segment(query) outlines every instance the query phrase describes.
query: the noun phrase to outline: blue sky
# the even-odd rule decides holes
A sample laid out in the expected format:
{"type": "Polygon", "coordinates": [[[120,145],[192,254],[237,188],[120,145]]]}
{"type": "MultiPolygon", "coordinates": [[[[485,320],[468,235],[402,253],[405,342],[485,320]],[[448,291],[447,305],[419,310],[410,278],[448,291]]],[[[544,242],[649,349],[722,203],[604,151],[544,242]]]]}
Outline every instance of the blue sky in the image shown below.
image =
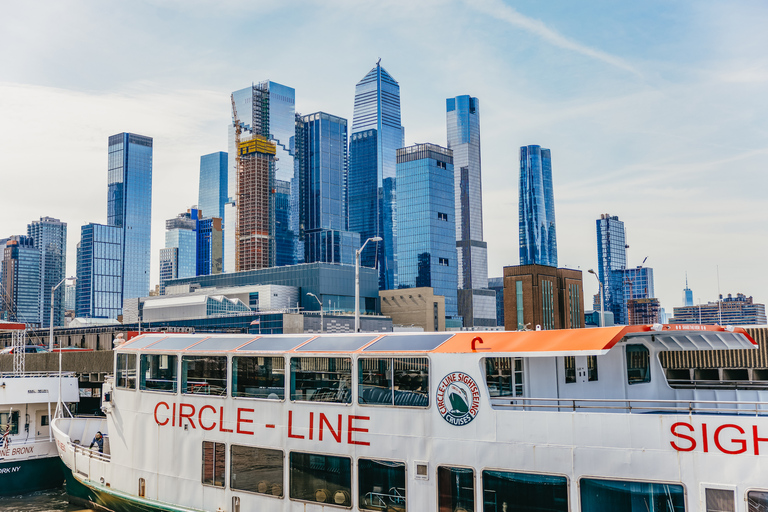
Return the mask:
{"type": "MultiPolygon", "coordinates": [[[[518,147],[536,143],[552,150],[560,265],[585,270],[596,266],[595,218],[607,212],[626,222],[630,265],[639,265],[646,256],[656,275],[656,294],[668,312],[680,303],[686,270],[696,301],[716,299],[718,266],[721,292],[753,295],[760,303],[768,301],[768,209],[766,203],[768,160],[768,4],[762,1],[618,2],[453,1],[225,2],[174,0],[110,3],[92,1],[5,3],[0,22],[0,237],[24,233],[28,222],[46,214],[68,222],[69,274],[75,271],[75,251],[81,224],[106,221],[106,147],[109,134],[130,131],[154,137],[152,283],[157,282],[157,259],[164,240],[164,222],[197,202],[199,155],[225,149],[230,92],[266,78],[295,88],[298,112],[325,111],[351,120],[354,86],[381,57],[383,65],[400,84],[406,143],[429,142],[445,145],[445,98],[466,93],[480,98],[483,170],[485,238],[489,247],[489,275],[500,276],[504,265],[518,264],[517,201],[518,147]]],[[[597,283],[585,274],[585,291],[595,293],[597,283]]]]}

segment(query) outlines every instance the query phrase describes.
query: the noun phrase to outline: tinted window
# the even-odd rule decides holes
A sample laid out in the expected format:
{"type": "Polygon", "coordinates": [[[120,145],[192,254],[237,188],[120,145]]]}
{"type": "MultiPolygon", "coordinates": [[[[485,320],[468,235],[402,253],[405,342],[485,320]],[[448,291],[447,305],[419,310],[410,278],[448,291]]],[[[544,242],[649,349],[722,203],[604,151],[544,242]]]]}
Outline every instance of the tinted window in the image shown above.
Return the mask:
{"type": "Polygon", "coordinates": [[[224,487],[225,483],[225,456],[226,448],[225,444],[204,441],[202,455],[202,483],[220,487],[224,487]]]}
{"type": "Polygon", "coordinates": [[[140,358],[141,367],[140,380],[140,389],[145,390],[150,390],[176,392],[177,388],[177,356],[173,355],[165,355],[143,354],[140,358]]]}
{"type": "Polygon", "coordinates": [[[474,512],[475,508],[474,485],[474,471],[469,468],[447,467],[441,465],[438,469],[438,512],[474,512]]]}
{"type": "Polygon", "coordinates": [[[657,512],[685,512],[683,485],[679,485],[599,479],[580,479],[581,508],[582,512],[603,512],[609,510],[613,512],[640,512],[650,510],[657,512]]]}
{"type": "Polygon", "coordinates": [[[523,396],[524,391],[523,368],[523,358],[501,357],[491,357],[485,359],[486,373],[486,379],[489,390],[489,396],[494,397],[523,396]]]}
{"type": "Polygon", "coordinates": [[[231,454],[230,488],[279,497],[283,497],[283,452],[279,450],[273,450],[247,446],[231,445],[231,454]]]}
{"type": "Polygon", "coordinates": [[[359,403],[364,404],[421,407],[429,407],[429,360],[425,358],[365,358],[359,360],[359,376],[358,399],[359,403]]]}
{"type": "Polygon", "coordinates": [[[116,383],[117,388],[136,389],[136,354],[117,354],[116,383]]]}
{"type": "Polygon", "coordinates": [[[650,371],[650,363],[649,350],[643,345],[626,345],[627,378],[629,384],[645,383],[650,382],[651,378],[650,371]]]}
{"type": "Polygon", "coordinates": [[[540,510],[550,512],[568,512],[568,487],[567,478],[559,476],[518,473],[499,471],[483,471],[483,512],[505,511],[510,512],[526,512],[534,510],[540,510]]]}
{"type": "Polygon", "coordinates": [[[385,511],[406,511],[406,472],[405,463],[368,459],[358,459],[359,495],[359,509],[385,511]]]}
{"type": "Polygon", "coordinates": [[[351,403],[351,358],[320,357],[291,358],[291,400],[300,400],[345,403],[351,403]]]}
{"type": "Polygon", "coordinates": [[[290,498],[299,500],[315,502],[343,507],[351,507],[351,462],[349,458],[306,453],[290,452],[290,498]]]}
{"type": "Polygon", "coordinates": [[[233,357],[233,396],[254,398],[279,399],[284,399],[285,377],[285,360],[281,357],[256,357],[245,356],[241,357],[233,357]]]}
{"type": "Polygon", "coordinates": [[[227,360],[226,356],[182,356],[182,392],[186,394],[196,394],[220,396],[226,396],[227,392],[227,360]]]}

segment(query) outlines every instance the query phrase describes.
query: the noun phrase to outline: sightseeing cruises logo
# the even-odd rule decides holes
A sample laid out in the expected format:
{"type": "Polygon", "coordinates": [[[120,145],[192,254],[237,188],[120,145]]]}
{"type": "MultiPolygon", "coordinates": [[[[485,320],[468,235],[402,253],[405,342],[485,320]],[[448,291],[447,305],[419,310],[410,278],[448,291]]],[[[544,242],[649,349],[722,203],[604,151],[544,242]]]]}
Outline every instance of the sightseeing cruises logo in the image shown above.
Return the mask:
{"type": "Polygon", "coordinates": [[[467,374],[460,372],[454,372],[444,377],[437,387],[436,400],[438,411],[447,422],[456,426],[461,426],[470,423],[477,415],[479,409],[480,397],[479,388],[475,381],[467,374]]]}

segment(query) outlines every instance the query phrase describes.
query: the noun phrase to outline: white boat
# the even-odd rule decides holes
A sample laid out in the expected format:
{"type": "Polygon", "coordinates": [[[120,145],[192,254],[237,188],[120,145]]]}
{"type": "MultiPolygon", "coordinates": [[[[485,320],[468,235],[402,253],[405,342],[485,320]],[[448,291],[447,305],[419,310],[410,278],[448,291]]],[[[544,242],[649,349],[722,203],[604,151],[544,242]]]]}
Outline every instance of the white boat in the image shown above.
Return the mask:
{"type": "Polygon", "coordinates": [[[115,376],[105,384],[102,400],[105,420],[58,418],[52,423],[60,456],[73,475],[67,491],[76,498],[115,511],[292,511],[367,510],[392,512],[631,511],[764,511],[768,505],[768,390],[725,388],[693,382],[672,388],[658,358],[662,351],[725,349],[755,350],[756,344],[744,329],[701,326],[656,325],[531,332],[495,332],[287,335],[197,335],[144,334],[115,349],[115,376]],[[86,447],[97,430],[108,434],[103,455],[86,447]]]}
{"type": "MultiPolygon", "coordinates": [[[[61,374],[57,373],[23,372],[24,353],[22,349],[19,354],[15,354],[15,372],[0,373],[0,496],[18,495],[59,486],[64,481],[64,475],[50,427],[50,421],[56,409],[60,391],[63,402],[71,403],[79,401],[78,380],[73,373],[61,374]]],[[[19,345],[23,348],[23,324],[19,324],[19,345]]],[[[11,330],[6,323],[1,323],[0,330],[11,330]]]]}

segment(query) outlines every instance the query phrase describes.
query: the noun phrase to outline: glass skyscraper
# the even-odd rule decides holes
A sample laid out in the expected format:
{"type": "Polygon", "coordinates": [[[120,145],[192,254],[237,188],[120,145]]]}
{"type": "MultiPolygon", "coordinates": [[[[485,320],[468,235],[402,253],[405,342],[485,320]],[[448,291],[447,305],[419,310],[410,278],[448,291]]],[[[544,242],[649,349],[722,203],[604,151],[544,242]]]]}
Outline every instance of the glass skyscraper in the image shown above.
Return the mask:
{"type": "MultiPolygon", "coordinates": [[[[265,81],[232,93],[237,116],[244,129],[241,141],[246,140],[250,134],[262,136],[274,144],[276,148],[271,188],[276,191],[268,204],[263,206],[270,209],[269,217],[272,224],[272,243],[270,266],[279,266],[295,264],[298,258],[298,235],[299,229],[298,210],[291,207],[298,204],[299,188],[295,173],[293,142],[295,135],[295,89],[270,81],[265,81]]],[[[224,215],[224,262],[225,272],[235,271],[236,266],[235,250],[236,242],[236,199],[238,194],[237,169],[237,158],[229,158],[228,191],[229,202],[224,215]]],[[[234,124],[230,122],[229,133],[229,155],[237,155],[234,124]]]]}
{"type": "Polygon", "coordinates": [[[90,223],[81,227],[81,240],[77,247],[77,274],[75,311],[77,317],[115,319],[122,313],[123,297],[123,286],[124,252],[123,248],[124,230],[120,227],[90,223]]]}
{"type": "Polygon", "coordinates": [[[551,151],[536,145],[520,147],[519,215],[520,266],[534,264],[556,267],[558,266],[554,199],[551,158],[551,151]]]}
{"type": "Polygon", "coordinates": [[[300,202],[300,223],[304,249],[304,263],[320,262],[354,264],[354,251],[360,247],[359,233],[348,232],[347,155],[347,120],[321,112],[301,117],[297,122],[296,136],[297,160],[299,164],[300,202]]]}
{"type": "Polygon", "coordinates": [[[151,209],[153,140],[149,137],[130,133],[121,133],[109,137],[108,154],[108,225],[122,229],[122,262],[124,268],[122,272],[122,299],[144,297],[148,295],[150,284],[151,209]]]}
{"type": "Polygon", "coordinates": [[[397,150],[397,180],[399,191],[397,195],[398,227],[398,275],[400,288],[419,287],[432,287],[435,295],[443,295],[445,299],[445,313],[447,318],[458,318],[457,296],[456,239],[455,234],[454,170],[451,150],[432,144],[418,144],[397,150]]]}
{"type": "Polygon", "coordinates": [[[228,154],[225,152],[217,152],[210,154],[201,156],[200,165],[198,209],[202,210],[203,215],[208,218],[223,218],[225,205],[228,199],[228,154]]]}
{"type": "MultiPolygon", "coordinates": [[[[39,221],[34,221],[27,226],[27,233],[33,240],[35,246],[40,252],[40,269],[39,324],[47,329],[50,325],[51,290],[65,278],[66,268],[67,225],[58,219],[43,216],[39,221]]],[[[54,291],[54,326],[64,326],[64,284],[54,291]]]]}
{"type": "MultiPolygon", "coordinates": [[[[626,240],[624,224],[618,217],[607,214],[602,214],[596,222],[598,262],[599,266],[598,277],[603,286],[604,294],[604,310],[613,312],[615,325],[626,324],[623,279],[623,271],[627,266],[626,245],[626,240]]],[[[595,298],[595,307],[599,308],[599,297],[595,298]]]]}
{"type": "Polygon", "coordinates": [[[458,279],[459,315],[463,317],[465,327],[497,326],[495,292],[488,289],[487,252],[487,243],[483,241],[481,163],[479,113],[479,99],[466,95],[446,99],[446,119],[448,148],[453,151],[454,165],[454,180],[456,223],[456,242],[458,279]]]}
{"type": "Polygon", "coordinates": [[[404,146],[404,129],[401,124],[399,85],[386,70],[378,63],[356,86],[350,146],[349,183],[349,230],[360,234],[361,244],[369,238],[379,236],[383,238],[383,242],[369,243],[361,256],[361,266],[379,267],[380,289],[393,289],[398,287],[397,252],[396,179],[396,150],[404,146]]]}
{"type": "Polygon", "coordinates": [[[24,323],[33,328],[41,328],[40,317],[40,298],[41,288],[40,283],[41,253],[30,236],[12,236],[5,243],[0,274],[2,297],[2,315],[10,321],[24,323]]]}

